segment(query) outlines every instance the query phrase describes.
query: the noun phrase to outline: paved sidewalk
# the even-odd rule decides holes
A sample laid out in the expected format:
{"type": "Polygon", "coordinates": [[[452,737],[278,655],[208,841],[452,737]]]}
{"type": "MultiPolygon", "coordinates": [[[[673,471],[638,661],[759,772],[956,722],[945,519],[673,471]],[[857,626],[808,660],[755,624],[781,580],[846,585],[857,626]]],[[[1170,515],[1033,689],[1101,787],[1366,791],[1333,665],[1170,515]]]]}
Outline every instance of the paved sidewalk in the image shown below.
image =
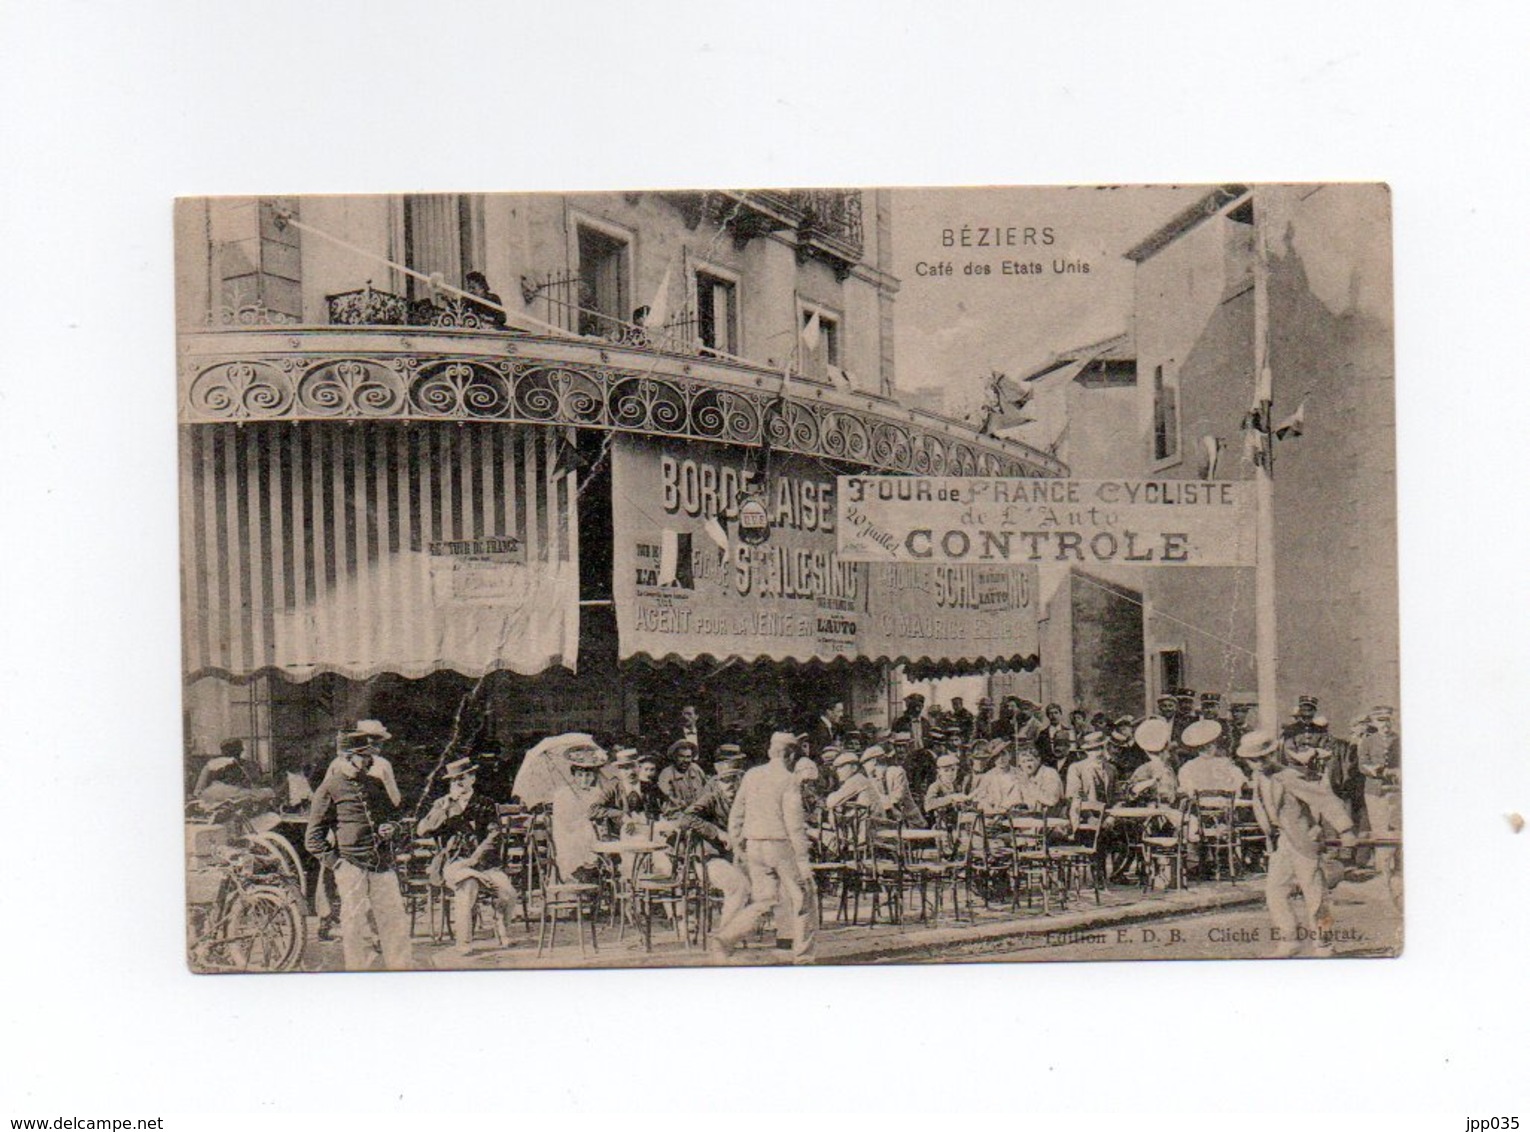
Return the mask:
{"type": "MultiPolygon", "coordinates": [[[[825,923],[818,936],[818,965],[975,960],[991,953],[1012,952],[1019,946],[1066,946],[1092,934],[1125,925],[1259,904],[1263,899],[1263,875],[1237,881],[1199,882],[1184,890],[1143,892],[1136,886],[1107,888],[1097,906],[1092,893],[1071,901],[1067,909],[1042,913],[1039,909],[1012,911],[1006,906],[985,911],[979,904],[974,919],[957,922],[948,916],[928,925],[911,916],[904,925],[835,924],[833,899],[825,900],[825,923]]],[[[536,956],[536,924],[528,931],[517,921],[507,949],[484,937],[464,956],[419,936],[415,940],[415,960],[419,969],[468,970],[527,968],[619,968],[717,965],[704,949],[685,949],[666,926],[655,924],[653,952],[643,950],[640,934],[630,927],[619,941],[616,929],[601,925],[597,949],[581,956],[572,924],[560,925],[557,948],[536,956]]],[[[776,949],[767,938],[741,947],[728,964],[736,967],[790,964],[790,951],[776,949]]],[[[310,920],[310,940],[301,968],[307,970],[342,970],[339,942],[316,942],[314,920],[310,920]]]]}

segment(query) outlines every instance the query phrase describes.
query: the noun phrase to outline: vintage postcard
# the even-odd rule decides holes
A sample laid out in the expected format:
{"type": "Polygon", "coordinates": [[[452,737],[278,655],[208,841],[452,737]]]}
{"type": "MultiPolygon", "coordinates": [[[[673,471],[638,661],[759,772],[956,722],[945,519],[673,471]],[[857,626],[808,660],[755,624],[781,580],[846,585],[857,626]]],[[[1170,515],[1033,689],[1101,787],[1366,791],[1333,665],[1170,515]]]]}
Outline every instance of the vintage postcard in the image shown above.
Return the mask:
{"type": "Polygon", "coordinates": [[[1403,926],[1390,194],[1382,184],[1023,187],[184,198],[176,208],[188,964],[200,972],[1397,955],[1403,926]]]}

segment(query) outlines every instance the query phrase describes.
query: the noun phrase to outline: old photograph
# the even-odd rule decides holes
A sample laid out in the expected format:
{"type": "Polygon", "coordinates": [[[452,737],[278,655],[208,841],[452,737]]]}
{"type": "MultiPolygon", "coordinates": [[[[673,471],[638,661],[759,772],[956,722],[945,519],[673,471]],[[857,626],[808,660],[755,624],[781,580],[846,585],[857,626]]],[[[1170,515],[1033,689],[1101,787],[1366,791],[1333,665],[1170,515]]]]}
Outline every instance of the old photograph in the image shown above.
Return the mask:
{"type": "Polygon", "coordinates": [[[1328,183],[976,188],[831,188],[184,198],[175,207],[187,964],[197,973],[1397,956],[1404,944],[1391,206],[1384,184],[1328,183]]]}

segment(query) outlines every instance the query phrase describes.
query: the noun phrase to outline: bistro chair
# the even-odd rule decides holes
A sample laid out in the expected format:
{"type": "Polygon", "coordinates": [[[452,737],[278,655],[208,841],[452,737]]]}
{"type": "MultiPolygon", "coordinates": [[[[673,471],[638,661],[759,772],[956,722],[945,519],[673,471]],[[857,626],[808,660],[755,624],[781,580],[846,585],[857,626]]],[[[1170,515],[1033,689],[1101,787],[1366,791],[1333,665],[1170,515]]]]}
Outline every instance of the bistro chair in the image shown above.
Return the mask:
{"type": "Polygon", "coordinates": [[[1143,867],[1143,892],[1151,892],[1156,885],[1159,872],[1166,872],[1168,876],[1165,887],[1184,889],[1185,885],[1186,834],[1188,822],[1189,802],[1184,799],[1176,810],[1167,810],[1148,818],[1143,823],[1140,842],[1143,867]]]}
{"type": "Polygon", "coordinates": [[[1238,839],[1236,827],[1236,792],[1223,790],[1196,791],[1191,806],[1191,811],[1198,834],[1201,857],[1200,876],[1205,877],[1214,866],[1216,880],[1222,879],[1224,865],[1229,878],[1238,876],[1238,839]]]}
{"type": "Polygon", "coordinates": [[[634,913],[642,927],[645,951],[652,951],[653,922],[656,911],[661,909],[666,912],[678,940],[688,952],[693,945],[692,922],[692,892],[696,881],[694,865],[698,850],[695,834],[683,833],[678,838],[672,853],[672,868],[669,876],[652,873],[635,875],[631,882],[631,897],[634,913]]]}
{"type": "Polygon", "coordinates": [[[1240,870],[1250,872],[1263,872],[1267,867],[1267,861],[1271,846],[1267,835],[1255,816],[1253,797],[1240,796],[1234,803],[1233,830],[1236,856],[1240,870]]]}
{"type": "Polygon", "coordinates": [[[537,845],[539,869],[538,885],[541,895],[541,905],[538,936],[537,955],[541,957],[544,947],[555,948],[559,913],[574,912],[581,956],[586,955],[584,927],[588,916],[590,949],[599,951],[596,936],[596,909],[601,887],[597,884],[565,880],[560,870],[546,817],[538,815],[530,825],[530,833],[537,845]]]}
{"type": "Polygon", "coordinates": [[[1102,801],[1080,802],[1077,825],[1073,827],[1071,838],[1061,844],[1048,844],[1050,855],[1058,871],[1063,893],[1075,890],[1082,896],[1086,884],[1092,886],[1097,906],[1101,903],[1103,864],[1101,853],[1106,807],[1102,801]]]}
{"type": "Polygon", "coordinates": [[[852,924],[858,923],[860,886],[858,852],[863,840],[867,813],[866,807],[850,805],[834,811],[819,806],[809,833],[812,858],[810,864],[814,882],[818,919],[822,924],[825,893],[832,886],[837,896],[836,922],[844,923],[848,916],[852,924]]]}
{"type": "Polygon", "coordinates": [[[967,890],[969,915],[973,906],[974,892],[981,898],[985,910],[990,909],[994,900],[1005,895],[1010,881],[1010,847],[998,836],[991,837],[989,819],[981,810],[974,807],[963,807],[957,817],[955,840],[958,872],[967,890]]]}
{"type": "Polygon", "coordinates": [[[1040,890],[1043,914],[1050,914],[1050,899],[1055,873],[1048,843],[1050,818],[1046,814],[1023,807],[1014,807],[1005,816],[1009,831],[1010,852],[1011,909],[1018,912],[1020,894],[1024,892],[1027,909],[1033,907],[1034,894],[1040,890]]]}

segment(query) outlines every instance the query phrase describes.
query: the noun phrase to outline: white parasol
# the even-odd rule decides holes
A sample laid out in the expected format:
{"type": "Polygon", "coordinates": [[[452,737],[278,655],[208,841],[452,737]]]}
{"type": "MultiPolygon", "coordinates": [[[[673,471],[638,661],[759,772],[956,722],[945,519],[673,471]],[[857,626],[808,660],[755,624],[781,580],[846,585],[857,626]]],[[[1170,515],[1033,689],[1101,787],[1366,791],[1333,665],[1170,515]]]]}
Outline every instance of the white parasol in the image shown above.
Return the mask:
{"type": "Polygon", "coordinates": [[[574,754],[594,752],[603,757],[605,753],[588,733],[565,733],[542,740],[529,750],[515,778],[512,792],[527,808],[551,802],[556,791],[569,782],[571,758],[574,754]]]}

